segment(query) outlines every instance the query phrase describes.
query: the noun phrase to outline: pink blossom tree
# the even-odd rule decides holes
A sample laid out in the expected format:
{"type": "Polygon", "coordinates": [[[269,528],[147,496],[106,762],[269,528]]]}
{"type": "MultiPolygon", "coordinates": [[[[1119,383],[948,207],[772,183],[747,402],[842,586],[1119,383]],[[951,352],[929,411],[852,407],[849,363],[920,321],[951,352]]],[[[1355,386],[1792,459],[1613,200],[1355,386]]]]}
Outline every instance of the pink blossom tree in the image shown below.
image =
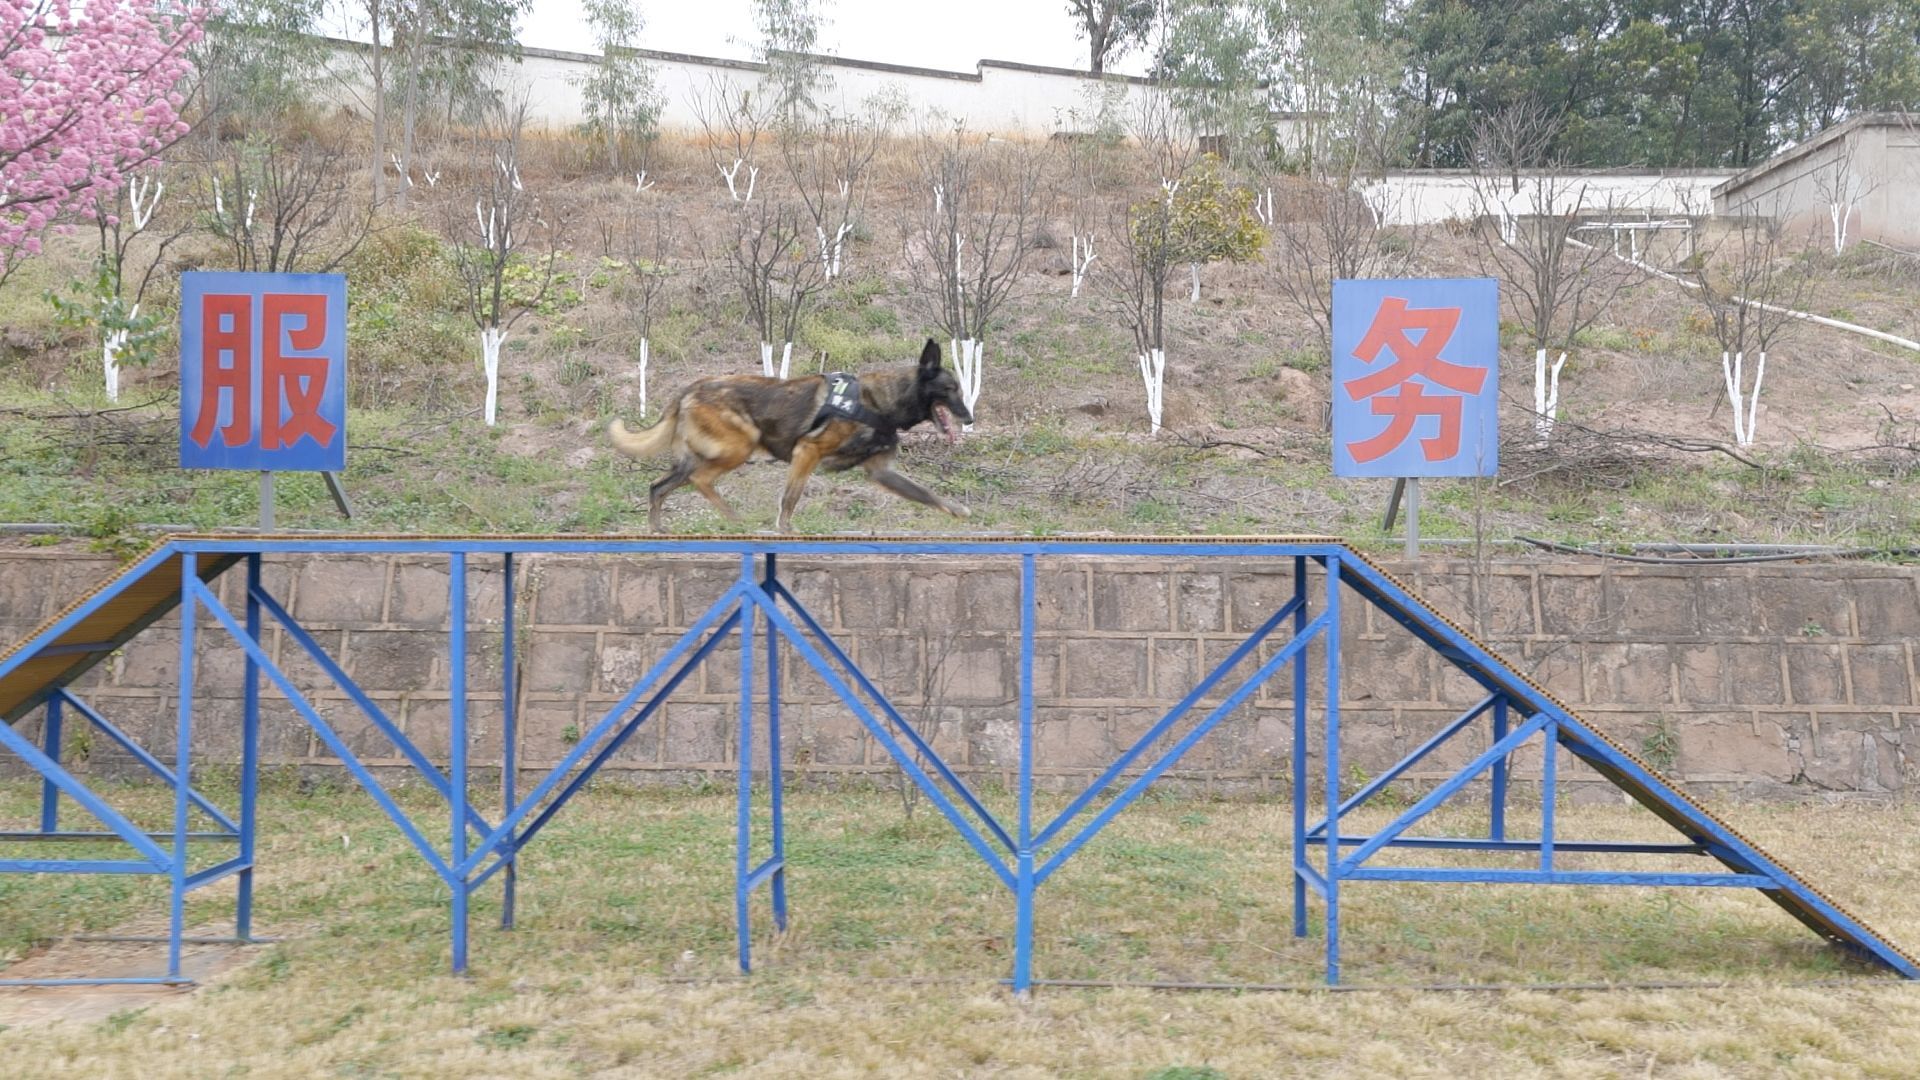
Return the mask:
{"type": "Polygon", "coordinates": [[[0,0],[0,173],[0,280],[24,257],[39,252],[42,235],[69,211],[85,212],[97,196],[114,194],[134,171],[184,134],[182,82],[191,68],[186,48],[199,37],[207,8],[198,5],[181,7],[163,0],[0,0]]]}

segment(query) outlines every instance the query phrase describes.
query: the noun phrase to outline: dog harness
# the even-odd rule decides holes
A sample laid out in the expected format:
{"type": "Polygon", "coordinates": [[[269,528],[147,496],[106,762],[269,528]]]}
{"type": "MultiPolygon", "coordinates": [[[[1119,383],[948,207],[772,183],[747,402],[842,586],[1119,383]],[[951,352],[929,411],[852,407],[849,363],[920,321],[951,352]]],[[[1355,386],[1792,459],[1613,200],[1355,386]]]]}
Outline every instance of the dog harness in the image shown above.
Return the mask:
{"type": "Polygon", "coordinates": [[[877,414],[861,404],[859,380],[853,375],[844,371],[826,374],[827,395],[820,409],[809,426],[810,433],[836,418],[844,418],[880,431],[885,430],[890,426],[877,414]]]}

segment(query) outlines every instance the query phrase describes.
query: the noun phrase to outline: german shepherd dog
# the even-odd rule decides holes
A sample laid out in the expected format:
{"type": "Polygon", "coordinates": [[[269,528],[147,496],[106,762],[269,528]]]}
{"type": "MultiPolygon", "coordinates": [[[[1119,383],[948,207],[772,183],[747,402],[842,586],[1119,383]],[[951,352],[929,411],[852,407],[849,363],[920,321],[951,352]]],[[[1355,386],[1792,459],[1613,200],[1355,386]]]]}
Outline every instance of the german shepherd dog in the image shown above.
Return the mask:
{"type": "Polygon", "coordinates": [[[892,493],[963,519],[970,515],[966,506],[944,499],[892,469],[900,432],[932,419],[952,443],[954,421],[973,422],[954,375],[943,368],[940,346],[929,338],[917,364],[890,367],[858,376],[858,404],[835,397],[834,408],[827,408],[832,388],[852,389],[845,377],[809,376],[789,380],[743,375],[716,377],[692,383],[670,401],[659,424],[638,432],[629,431],[620,419],[613,420],[608,431],[618,452],[642,460],[671,451],[672,468],[649,488],[649,527],[661,532],[661,507],[668,494],[689,483],[732,522],[741,517],[715,489],[715,481],[759,455],[791,463],[776,526],[784,534],[811,474],[818,468],[839,472],[860,465],[876,483],[892,493]]]}

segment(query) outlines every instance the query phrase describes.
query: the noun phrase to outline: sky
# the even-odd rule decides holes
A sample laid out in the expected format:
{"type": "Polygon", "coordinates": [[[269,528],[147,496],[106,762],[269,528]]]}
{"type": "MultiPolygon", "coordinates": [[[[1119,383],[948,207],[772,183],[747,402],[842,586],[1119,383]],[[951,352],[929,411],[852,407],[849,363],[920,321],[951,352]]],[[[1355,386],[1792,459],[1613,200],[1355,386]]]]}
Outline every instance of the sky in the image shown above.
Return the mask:
{"type": "MultiPolygon", "coordinates": [[[[1086,68],[1086,43],[1078,38],[1065,0],[963,0],[959,4],[919,0],[818,0],[825,20],[821,51],[845,58],[971,72],[982,58],[1060,67],[1086,68]]],[[[748,0],[638,0],[645,25],[639,45],[651,49],[720,57],[751,58],[755,38],[748,0]]],[[[519,37],[523,45],[581,52],[596,52],[576,0],[535,0],[532,13],[523,18],[519,37]]],[[[1137,74],[1144,70],[1144,57],[1135,55],[1109,66],[1116,71],[1137,74]]]]}

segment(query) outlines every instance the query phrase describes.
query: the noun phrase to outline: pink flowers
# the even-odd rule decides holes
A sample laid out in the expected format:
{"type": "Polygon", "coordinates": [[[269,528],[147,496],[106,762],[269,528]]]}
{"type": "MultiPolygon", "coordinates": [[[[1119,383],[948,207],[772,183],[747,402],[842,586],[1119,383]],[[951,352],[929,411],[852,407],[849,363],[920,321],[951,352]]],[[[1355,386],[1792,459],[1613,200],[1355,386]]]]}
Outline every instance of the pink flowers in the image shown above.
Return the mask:
{"type": "Polygon", "coordinates": [[[0,276],[18,256],[39,252],[39,235],[68,209],[88,206],[95,194],[112,193],[131,172],[188,129],[178,113],[184,99],[176,88],[191,67],[185,49],[200,36],[206,6],[179,8],[165,0],[0,0],[0,173],[0,276]]]}

